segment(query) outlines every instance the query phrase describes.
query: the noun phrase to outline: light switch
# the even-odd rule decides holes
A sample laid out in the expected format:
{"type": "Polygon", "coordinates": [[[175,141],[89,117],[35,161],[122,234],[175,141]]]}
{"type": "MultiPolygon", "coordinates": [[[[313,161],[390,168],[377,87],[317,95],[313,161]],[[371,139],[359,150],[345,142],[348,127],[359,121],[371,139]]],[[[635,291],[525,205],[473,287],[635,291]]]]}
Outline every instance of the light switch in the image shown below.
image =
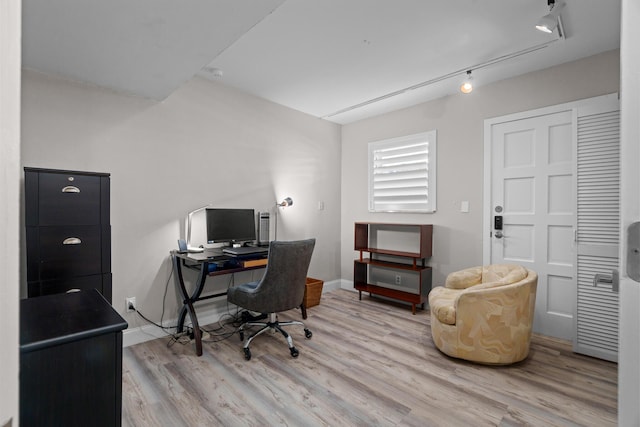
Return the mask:
{"type": "Polygon", "coordinates": [[[318,210],[324,210],[324,202],[322,201],[318,201],[318,205],[317,206],[318,210]]]}
{"type": "Polygon", "coordinates": [[[461,204],[460,211],[463,213],[468,213],[469,211],[469,201],[462,201],[461,204]]]}

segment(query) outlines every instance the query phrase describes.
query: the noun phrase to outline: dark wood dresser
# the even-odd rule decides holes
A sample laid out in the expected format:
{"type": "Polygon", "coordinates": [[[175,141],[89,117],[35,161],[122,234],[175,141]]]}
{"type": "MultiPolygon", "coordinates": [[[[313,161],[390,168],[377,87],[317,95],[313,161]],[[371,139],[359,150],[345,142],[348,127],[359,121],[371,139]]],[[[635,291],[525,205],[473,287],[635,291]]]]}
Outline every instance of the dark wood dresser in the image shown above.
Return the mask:
{"type": "Polygon", "coordinates": [[[129,326],[96,289],[76,292],[56,294],[20,300],[20,426],[120,426],[122,407],[122,330],[129,326]]]}
{"type": "Polygon", "coordinates": [[[27,293],[29,297],[65,292],[72,290],[98,289],[110,303],[112,298],[110,205],[110,174],[34,168],[25,167],[25,214],[27,261],[27,293]]]}

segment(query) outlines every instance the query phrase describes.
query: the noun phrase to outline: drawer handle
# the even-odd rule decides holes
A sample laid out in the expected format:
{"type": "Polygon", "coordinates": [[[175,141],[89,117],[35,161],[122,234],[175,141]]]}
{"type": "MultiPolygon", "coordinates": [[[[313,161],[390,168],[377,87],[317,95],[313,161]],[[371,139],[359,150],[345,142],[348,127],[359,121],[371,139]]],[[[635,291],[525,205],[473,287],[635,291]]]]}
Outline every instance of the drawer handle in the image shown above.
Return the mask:
{"type": "Polygon", "coordinates": [[[76,245],[81,244],[81,239],[74,237],[69,237],[71,238],[66,238],[63,242],[62,241],[63,245],[76,245]]]}
{"type": "Polygon", "coordinates": [[[72,288],[68,290],[67,289],[66,293],[72,293],[79,292],[82,290],[80,289],[76,288],[72,288]]]}
{"type": "Polygon", "coordinates": [[[65,186],[62,190],[63,193],[80,193],[80,189],[78,187],[72,186],[65,186]]]}

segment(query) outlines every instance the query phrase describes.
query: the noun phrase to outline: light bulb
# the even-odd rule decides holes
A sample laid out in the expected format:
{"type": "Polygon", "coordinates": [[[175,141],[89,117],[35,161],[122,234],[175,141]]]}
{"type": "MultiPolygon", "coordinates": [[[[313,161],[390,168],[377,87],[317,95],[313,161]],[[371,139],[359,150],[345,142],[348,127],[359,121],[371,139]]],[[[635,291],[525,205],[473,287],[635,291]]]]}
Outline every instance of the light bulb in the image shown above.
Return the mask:
{"type": "Polygon", "coordinates": [[[467,71],[467,77],[460,87],[460,91],[465,94],[471,93],[473,89],[471,73],[471,71],[467,71]]]}

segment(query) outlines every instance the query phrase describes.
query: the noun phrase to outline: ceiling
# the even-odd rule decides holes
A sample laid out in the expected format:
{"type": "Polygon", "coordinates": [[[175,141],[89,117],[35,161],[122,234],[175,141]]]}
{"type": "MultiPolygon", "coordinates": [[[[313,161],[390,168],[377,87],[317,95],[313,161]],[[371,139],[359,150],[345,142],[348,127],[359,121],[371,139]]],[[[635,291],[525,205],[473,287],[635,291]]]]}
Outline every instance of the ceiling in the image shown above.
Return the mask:
{"type": "Polygon", "coordinates": [[[550,11],[545,0],[456,0],[436,1],[414,0],[138,0],[23,0],[23,67],[161,101],[196,75],[215,81],[320,118],[342,124],[456,93],[468,69],[472,69],[475,87],[485,84],[618,48],[620,41],[620,0],[567,0],[561,14],[565,38],[535,30],[536,21],[550,11]]]}

